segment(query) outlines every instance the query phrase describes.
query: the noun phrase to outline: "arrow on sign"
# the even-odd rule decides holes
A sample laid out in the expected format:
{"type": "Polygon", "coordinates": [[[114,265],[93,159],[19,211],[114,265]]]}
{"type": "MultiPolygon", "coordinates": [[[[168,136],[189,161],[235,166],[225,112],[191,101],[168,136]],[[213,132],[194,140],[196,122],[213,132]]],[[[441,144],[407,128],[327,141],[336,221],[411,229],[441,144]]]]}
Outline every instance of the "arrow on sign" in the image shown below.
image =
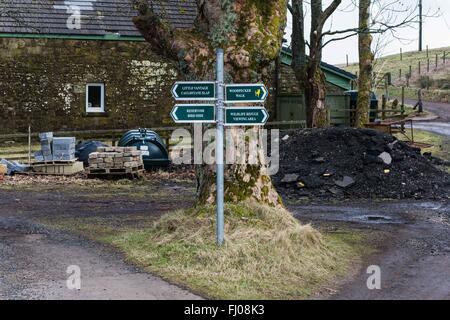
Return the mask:
{"type": "Polygon", "coordinates": [[[212,105],[190,104],[188,105],[175,105],[171,112],[171,116],[176,123],[215,123],[215,107],[216,106],[212,105]]]}
{"type": "Polygon", "coordinates": [[[241,125],[246,126],[253,126],[264,125],[267,121],[269,117],[268,113],[264,107],[240,107],[242,108],[235,107],[230,108],[225,108],[225,125],[229,126],[233,126],[233,125],[237,126],[241,125]]]}
{"type": "Polygon", "coordinates": [[[176,82],[172,88],[172,93],[173,97],[177,100],[193,100],[208,101],[215,100],[215,82],[176,82]]]}
{"type": "Polygon", "coordinates": [[[226,85],[226,103],[264,103],[268,96],[268,91],[264,84],[233,84],[231,85],[226,85]]]}

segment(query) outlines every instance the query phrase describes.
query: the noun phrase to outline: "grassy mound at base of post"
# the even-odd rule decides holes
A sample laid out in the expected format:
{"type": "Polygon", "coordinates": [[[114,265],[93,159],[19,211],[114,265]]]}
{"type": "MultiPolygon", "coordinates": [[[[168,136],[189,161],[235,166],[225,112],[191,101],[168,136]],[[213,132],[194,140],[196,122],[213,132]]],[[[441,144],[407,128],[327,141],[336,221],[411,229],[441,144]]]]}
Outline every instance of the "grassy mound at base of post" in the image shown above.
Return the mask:
{"type": "Polygon", "coordinates": [[[221,248],[215,245],[215,207],[209,206],[170,213],[157,220],[153,226],[144,230],[136,230],[117,235],[110,235],[102,239],[120,248],[133,262],[170,281],[184,286],[209,298],[232,299],[299,299],[309,297],[338,276],[345,273],[347,266],[358,258],[362,250],[361,238],[354,234],[335,234],[323,236],[309,225],[302,225],[286,210],[276,209],[250,202],[246,202],[234,205],[228,203],[225,208],[225,226],[226,242],[221,248]]]}

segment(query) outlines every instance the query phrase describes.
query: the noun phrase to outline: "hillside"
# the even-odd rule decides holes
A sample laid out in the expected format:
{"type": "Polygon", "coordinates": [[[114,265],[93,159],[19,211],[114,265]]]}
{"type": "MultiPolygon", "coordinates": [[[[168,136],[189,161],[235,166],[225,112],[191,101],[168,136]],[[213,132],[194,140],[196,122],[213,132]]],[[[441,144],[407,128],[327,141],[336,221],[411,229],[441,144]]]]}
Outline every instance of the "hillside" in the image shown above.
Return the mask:
{"type": "MultiPolygon", "coordinates": [[[[446,48],[430,49],[427,56],[426,50],[419,52],[404,52],[401,58],[400,54],[386,56],[375,60],[374,70],[378,76],[377,81],[379,94],[383,90],[384,82],[382,79],[385,74],[390,72],[392,77],[392,85],[390,88],[390,95],[398,95],[402,86],[408,87],[407,76],[411,67],[411,76],[409,80],[409,88],[406,89],[406,97],[415,99],[417,88],[430,89],[424,91],[425,99],[438,102],[450,102],[450,47],[444,47],[446,48]],[[444,51],[446,59],[444,63],[444,51]],[[437,68],[436,65],[436,56],[437,58],[437,68]],[[420,73],[419,70],[419,61],[420,63],[420,73]],[[429,71],[428,68],[428,60],[429,62],[429,71]]],[[[357,73],[359,68],[357,63],[342,68],[353,73],[357,73]]]]}

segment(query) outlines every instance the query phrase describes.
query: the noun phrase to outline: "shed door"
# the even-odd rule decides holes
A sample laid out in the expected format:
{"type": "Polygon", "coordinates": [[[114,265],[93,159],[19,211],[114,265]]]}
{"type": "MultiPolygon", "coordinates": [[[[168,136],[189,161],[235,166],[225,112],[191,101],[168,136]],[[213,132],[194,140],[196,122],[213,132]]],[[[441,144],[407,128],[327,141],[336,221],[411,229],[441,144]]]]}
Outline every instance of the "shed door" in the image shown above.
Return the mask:
{"type": "Polygon", "coordinates": [[[306,113],[304,101],[302,96],[279,96],[277,103],[277,113],[278,121],[306,121],[306,113]]]}
{"type": "Polygon", "coordinates": [[[330,120],[330,124],[332,125],[351,126],[352,121],[351,117],[352,115],[350,111],[349,112],[350,106],[350,101],[349,96],[345,95],[327,95],[325,100],[326,105],[329,110],[330,120]]]}

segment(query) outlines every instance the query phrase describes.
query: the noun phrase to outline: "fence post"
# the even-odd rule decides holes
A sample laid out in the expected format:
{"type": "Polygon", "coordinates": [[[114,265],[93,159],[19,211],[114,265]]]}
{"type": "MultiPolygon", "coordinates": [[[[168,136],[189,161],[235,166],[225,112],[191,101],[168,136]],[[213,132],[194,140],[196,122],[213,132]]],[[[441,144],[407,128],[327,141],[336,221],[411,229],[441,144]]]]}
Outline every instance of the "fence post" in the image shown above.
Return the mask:
{"type": "Polygon", "coordinates": [[[386,102],[387,104],[386,97],[385,95],[382,95],[382,120],[385,120],[386,116],[386,111],[385,113],[386,107],[386,102]]]}
{"type": "Polygon", "coordinates": [[[406,87],[402,86],[401,95],[401,115],[404,116],[405,110],[405,88],[406,87]]]}
{"type": "Polygon", "coordinates": [[[28,164],[31,165],[31,125],[29,125],[28,128],[28,164]]]}
{"type": "Polygon", "coordinates": [[[399,69],[399,79],[403,78],[402,77],[402,69],[399,69]]]}
{"type": "Polygon", "coordinates": [[[346,55],[346,62],[347,68],[349,65],[349,57],[347,53],[346,55]]]}
{"type": "Polygon", "coordinates": [[[419,61],[418,64],[418,74],[421,75],[421,61],[419,61]]]}
{"type": "Polygon", "coordinates": [[[426,53],[428,59],[429,57],[429,48],[427,44],[426,49],[426,53]]]}
{"type": "Polygon", "coordinates": [[[430,60],[428,57],[427,62],[427,72],[430,72],[430,60]]]}
{"type": "Polygon", "coordinates": [[[402,48],[400,48],[400,61],[403,61],[402,52],[402,48]]]}

